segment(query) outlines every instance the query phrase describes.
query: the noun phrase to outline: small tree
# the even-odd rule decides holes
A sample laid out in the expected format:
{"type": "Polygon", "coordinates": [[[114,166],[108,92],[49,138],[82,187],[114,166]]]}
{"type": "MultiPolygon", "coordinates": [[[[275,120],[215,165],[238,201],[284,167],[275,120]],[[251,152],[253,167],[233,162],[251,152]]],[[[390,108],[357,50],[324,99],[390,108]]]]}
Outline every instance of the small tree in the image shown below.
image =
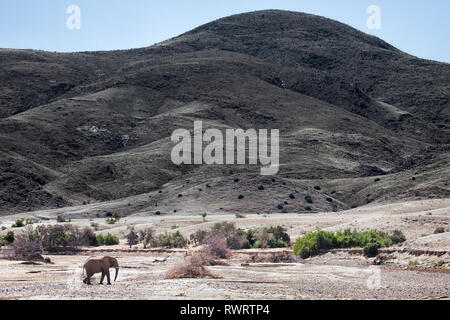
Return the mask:
{"type": "Polygon", "coordinates": [[[41,254],[43,250],[39,237],[36,231],[31,226],[27,226],[23,232],[16,236],[14,243],[14,256],[16,259],[29,260],[42,260],[43,258],[41,254]]]}
{"type": "Polygon", "coordinates": [[[202,215],[203,221],[204,222],[206,222],[207,213],[203,213],[202,215]]]}
{"type": "Polygon", "coordinates": [[[152,243],[154,240],[154,233],[153,229],[149,228],[139,231],[139,237],[138,235],[139,241],[139,242],[143,243],[144,247],[144,249],[146,249],[148,245],[152,244],[152,243]]]}
{"type": "Polygon", "coordinates": [[[131,227],[129,233],[126,235],[127,243],[128,244],[130,248],[134,245],[138,244],[139,242],[139,235],[135,232],[134,227],[131,227]]]}

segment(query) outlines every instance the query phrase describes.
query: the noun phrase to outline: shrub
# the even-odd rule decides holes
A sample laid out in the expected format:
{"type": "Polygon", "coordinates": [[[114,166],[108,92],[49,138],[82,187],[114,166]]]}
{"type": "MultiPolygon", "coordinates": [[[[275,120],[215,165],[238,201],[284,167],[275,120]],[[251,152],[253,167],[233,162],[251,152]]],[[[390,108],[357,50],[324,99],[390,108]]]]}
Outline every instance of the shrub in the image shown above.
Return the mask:
{"type": "Polygon", "coordinates": [[[258,230],[254,229],[248,229],[246,233],[246,243],[249,249],[255,247],[255,243],[257,242],[258,238],[258,230]]]}
{"type": "Polygon", "coordinates": [[[406,241],[406,237],[404,235],[401,231],[396,229],[395,231],[394,229],[392,236],[391,234],[390,238],[394,244],[402,243],[402,242],[406,241]]]}
{"type": "Polygon", "coordinates": [[[420,264],[418,260],[412,260],[414,261],[409,261],[409,265],[414,266],[416,266],[420,264]]]}
{"type": "Polygon", "coordinates": [[[319,191],[320,189],[321,191],[321,187],[319,186],[315,186],[314,189],[319,191]]]}
{"type": "Polygon", "coordinates": [[[134,227],[132,227],[129,229],[129,233],[126,235],[127,243],[128,244],[130,248],[134,245],[138,244],[139,242],[139,235],[135,232],[134,227]]]}
{"type": "Polygon", "coordinates": [[[446,233],[445,232],[445,228],[441,227],[439,227],[434,230],[434,234],[446,233]]]}
{"type": "Polygon", "coordinates": [[[190,240],[192,244],[197,245],[201,244],[207,236],[208,234],[208,232],[204,230],[199,230],[190,235],[190,240]]]}
{"type": "Polygon", "coordinates": [[[14,243],[14,258],[24,260],[43,260],[42,253],[43,249],[40,241],[39,236],[33,228],[29,226],[22,232],[16,236],[14,243]]]}
{"type": "Polygon", "coordinates": [[[327,201],[331,203],[333,202],[333,199],[329,197],[325,199],[327,200],[327,201]]]}
{"type": "Polygon", "coordinates": [[[294,194],[291,193],[289,196],[290,199],[295,199],[296,198],[294,194]]]}
{"type": "Polygon", "coordinates": [[[394,242],[391,237],[396,241],[401,241],[404,236],[400,231],[394,231],[393,235],[390,236],[386,233],[374,230],[359,232],[348,230],[336,233],[324,231],[319,231],[307,234],[297,240],[294,246],[294,251],[295,255],[305,258],[319,254],[320,250],[338,248],[367,247],[366,252],[373,252],[373,243],[378,248],[391,246],[394,242]]]}
{"type": "Polygon", "coordinates": [[[138,231],[140,232],[139,233],[139,242],[141,242],[146,250],[147,246],[151,245],[154,240],[154,233],[153,229],[149,228],[138,231]]]}
{"type": "Polygon", "coordinates": [[[59,223],[62,223],[71,222],[70,218],[69,220],[66,220],[63,216],[59,215],[56,217],[56,221],[59,223]]]}
{"type": "Polygon", "coordinates": [[[307,211],[312,211],[312,208],[310,206],[306,206],[305,209],[307,211]]]}
{"type": "Polygon", "coordinates": [[[103,239],[103,241],[104,245],[109,246],[115,245],[119,244],[119,240],[118,237],[112,235],[108,233],[103,239]]]}
{"type": "Polygon", "coordinates": [[[305,195],[305,200],[307,203],[311,203],[312,205],[313,202],[312,197],[308,195],[306,197],[305,195]]]}
{"type": "Polygon", "coordinates": [[[363,255],[366,257],[376,257],[378,254],[378,249],[380,248],[380,244],[376,242],[370,242],[372,243],[368,243],[363,249],[363,255]]]}
{"type": "Polygon", "coordinates": [[[246,232],[241,229],[237,229],[230,237],[227,241],[228,248],[233,249],[241,249],[245,248],[245,249],[249,248],[246,237],[246,232]]]}
{"type": "MultiPolygon", "coordinates": [[[[286,229],[281,226],[277,226],[273,227],[270,227],[268,230],[269,233],[273,234],[274,238],[278,240],[280,240],[287,244],[291,243],[290,242],[290,238],[286,231],[287,231],[286,229]]],[[[284,246],[286,246],[285,244],[284,246]]]]}
{"type": "Polygon", "coordinates": [[[239,195],[238,198],[240,200],[244,199],[244,196],[243,195],[239,195]]]}
{"type": "Polygon", "coordinates": [[[187,242],[186,240],[180,232],[181,231],[177,231],[171,234],[166,233],[158,235],[152,243],[151,242],[152,247],[161,247],[176,248],[180,248],[185,247],[187,242]]]}
{"type": "Polygon", "coordinates": [[[119,239],[115,236],[114,236],[109,233],[108,234],[104,236],[102,235],[98,235],[96,236],[96,240],[97,246],[103,246],[101,245],[110,246],[119,244],[119,239]]]}
{"type": "Polygon", "coordinates": [[[187,242],[183,236],[180,231],[173,232],[170,238],[170,246],[174,248],[180,248],[185,247],[187,242]]]}
{"type": "Polygon", "coordinates": [[[23,219],[17,219],[13,225],[11,226],[14,228],[19,228],[24,227],[25,224],[24,223],[25,220],[23,219]]]}
{"type": "Polygon", "coordinates": [[[43,248],[48,251],[52,251],[54,248],[61,247],[76,247],[82,244],[81,238],[81,234],[78,227],[69,224],[67,225],[57,225],[37,226],[36,231],[41,241],[43,248]]]}
{"type": "Polygon", "coordinates": [[[80,245],[91,246],[96,246],[97,244],[97,239],[95,234],[91,228],[87,227],[86,227],[81,231],[80,238],[80,242],[79,240],[80,245]]]}
{"type": "Polygon", "coordinates": [[[14,232],[10,231],[8,231],[5,236],[4,236],[0,238],[0,245],[3,244],[9,244],[13,243],[15,238],[14,237],[14,232]]]}
{"type": "Polygon", "coordinates": [[[106,222],[108,224],[115,224],[116,222],[116,220],[111,218],[109,219],[107,219],[106,222]]]}
{"type": "Polygon", "coordinates": [[[215,257],[223,259],[227,259],[230,255],[230,251],[228,247],[227,239],[222,235],[218,235],[208,239],[207,241],[211,254],[215,257]]]}
{"type": "Polygon", "coordinates": [[[206,221],[207,213],[203,213],[202,215],[203,221],[204,223],[206,221]]]}
{"type": "Polygon", "coordinates": [[[97,223],[92,222],[91,224],[90,224],[93,229],[97,231],[99,227],[99,224],[97,223]]]}
{"type": "Polygon", "coordinates": [[[258,186],[258,190],[263,191],[265,189],[264,186],[260,185],[262,186],[258,186]]]}
{"type": "Polygon", "coordinates": [[[201,257],[194,256],[190,257],[187,257],[182,260],[169,269],[165,275],[165,279],[171,279],[192,278],[203,278],[208,277],[217,278],[209,270],[205,268],[203,264],[205,260],[201,257]]]}
{"type": "Polygon", "coordinates": [[[246,216],[241,214],[237,214],[234,216],[238,219],[242,219],[246,218],[246,216]]]}

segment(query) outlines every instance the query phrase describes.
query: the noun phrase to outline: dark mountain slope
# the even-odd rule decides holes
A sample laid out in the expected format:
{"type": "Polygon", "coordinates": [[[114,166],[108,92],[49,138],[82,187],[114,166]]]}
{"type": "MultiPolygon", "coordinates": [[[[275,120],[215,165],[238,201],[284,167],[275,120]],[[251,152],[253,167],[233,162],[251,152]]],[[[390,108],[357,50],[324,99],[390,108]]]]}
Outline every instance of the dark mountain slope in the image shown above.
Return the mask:
{"type": "Polygon", "coordinates": [[[238,211],[274,212],[286,200],[285,210],[302,212],[309,206],[314,210],[336,210],[373,201],[398,197],[446,197],[450,177],[448,115],[449,65],[414,58],[377,39],[335,21],[311,15],[279,11],[263,11],[224,18],[152,47],[123,51],[62,54],[30,51],[0,50],[0,114],[0,212],[7,212],[92,203],[139,195],[127,205],[114,201],[123,213],[183,210],[189,213],[238,211]],[[258,168],[246,166],[174,166],[170,160],[170,135],[177,128],[192,129],[194,120],[203,120],[205,128],[280,128],[280,172],[274,179],[260,176],[258,168]],[[313,204],[304,202],[305,195],[313,195],[313,204]],[[296,200],[288,200],[289,193],[296,193],[296,200]],[[264,192],[257,192],[260,185],[266,186],[264,192]]]}

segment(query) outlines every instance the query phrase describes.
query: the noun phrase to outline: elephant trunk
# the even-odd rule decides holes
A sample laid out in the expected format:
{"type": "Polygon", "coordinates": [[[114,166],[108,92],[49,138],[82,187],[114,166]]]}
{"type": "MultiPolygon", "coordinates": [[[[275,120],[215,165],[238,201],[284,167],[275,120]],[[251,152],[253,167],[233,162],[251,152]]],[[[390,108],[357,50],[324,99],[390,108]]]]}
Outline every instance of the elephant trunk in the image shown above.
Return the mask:
{"type": "Polygon", "coordinates": [[[116,267],[116,270],[115,277],[114,281],[116,281],[119,271],[119,267],[116,267]]]}

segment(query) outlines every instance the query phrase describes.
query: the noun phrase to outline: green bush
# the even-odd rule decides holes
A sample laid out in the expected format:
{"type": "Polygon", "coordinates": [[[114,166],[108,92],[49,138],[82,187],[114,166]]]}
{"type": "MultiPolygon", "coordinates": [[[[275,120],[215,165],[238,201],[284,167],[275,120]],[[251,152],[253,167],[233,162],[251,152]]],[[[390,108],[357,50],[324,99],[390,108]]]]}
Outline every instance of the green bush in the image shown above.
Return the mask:
{"type": "Polygon", "coordinates": [[[405,241],[404,235],[400,231],[396,230],[392,235],[388,235],[387,233],[375,230],[359,232],[348,230],[334,233],[320,230],[320,231],[309,233],[298,239],[297,240],[294,246],[294,251],[295,255],[305,258],[319,254],[321,250],[325,250],[337,248],[352,248],[356,247],[363,248],[367,247],[366,252],[370,253],[374,251],[374,247],[380,248],[385,247],[389,247],[395,243],[399,243],[405,241]]]}
{"type": "Polygon", "coordinates": [[[290,238],[285,229],[279,225],[275,227],[266,228],[258,229],[249,229],[246,233],[246,241],[242,248],[279,248],[288,247],[290,244],[290,238]]]}
{"type": "Polygon", "coordinates": [[[434,230],[434,234],[446,233],[445,232],[445,228],[441,227],[439,227],[434,230]]]}
{"type": "Polygon", "coordinates": [[[378,249],[380,248],[380,244],[376,242],[370,242],[372,243],[368,243],[363,249],[363,255],[366,257],[376,257],[378,254],[378,249]]]}
{"type": "Polygon", "coordinates": [[[190,238],[190,242],[195,245],[198,245],[202,243],[207,236],[208,235],[208,231],[203,230],[199,230],[192,234],[191,234],[190,238]]]}
{"type": "Polygon", "coordinates": [[[10,231],[6,233],[6,235],[0,238],[0,245],[3,244],[9,244],[13,243],[15,238],[14,237],[14,232],[10,231]]]}
{"type": "Polygon", "coordinates": [[[24,221],[26,220],[22,219],[17,219],[13,225],[11,226],[14,228],[20,228],[25,226],[24,221]]]}
{"type": "Polygon", "coordinates": [[[180,248],[184,247],[187,243],[187,241],[181,233],[180,231],[177,231],[171,234],[166,233],[164,234],[160,234],[152,241],[151,246],[154,247],[161,247],[176,248],[180,248]]]}
{"type": "Polygon", "coordinates": [[[401,243],[407,240],[403,233],[399,230],[394,230],[392,235],[390,237],[394,245],[395,244],[401,243]]]}
{"type": "Polygon", "coordinates": [[[59,223],[62,223],[71,222],[70,218],[69,220],[66,220],[63,216],[59,215],[56,217],[56,221],[59,223]]]}
{"type": "Polygon", "coordinates": [[[103,246],[101,245],[110,246],[119,244],[119,239],[115,236],[108,233],[108,234],[104,236],[102,235],[98,235],[96,236],[96,240],[97,246],[103,246]]]}

